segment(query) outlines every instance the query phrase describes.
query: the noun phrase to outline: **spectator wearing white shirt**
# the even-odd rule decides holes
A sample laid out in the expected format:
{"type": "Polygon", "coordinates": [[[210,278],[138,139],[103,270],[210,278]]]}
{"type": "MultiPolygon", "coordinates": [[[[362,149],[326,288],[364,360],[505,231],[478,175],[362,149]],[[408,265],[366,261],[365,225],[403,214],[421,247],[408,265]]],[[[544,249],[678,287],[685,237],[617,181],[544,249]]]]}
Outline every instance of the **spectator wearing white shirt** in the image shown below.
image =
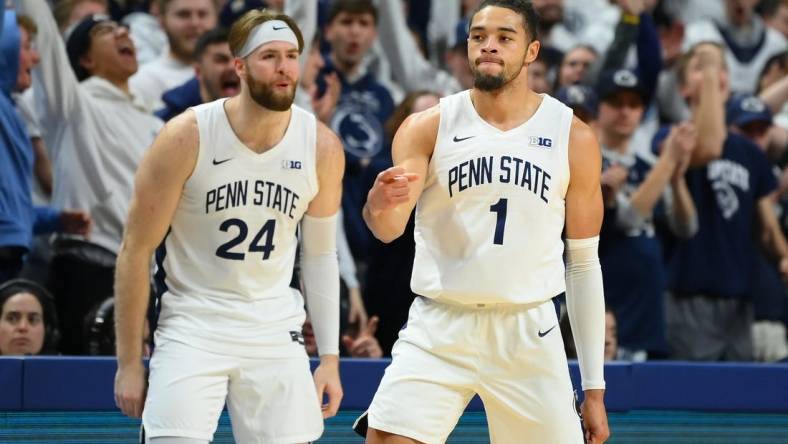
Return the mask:
{"type": "Polygon", "coordinates": [[[105,16],[88,16],[73,29],[65,46],[61,38],[49,8],[44,0],[17,0],[17,10],[37,20],[38,32],[35,43],[41,55],[41,62],[33,73],[37,113],[45,130],[44,137],[46,145],[51,148],[54,167],[53,205],[63,208],[73,208],[89,212],[94,223],[89,236],[61,236],[55,244],[55,253],[50,269],[50,288],[54,294],[63,333],[62,351],[66,354],[82,353],[82,323],[84,316],[96,303],[112,293],[115,258],[120,245],[133,185],[133,177],[143,153],[152,142],[162,125],[161,121],[146,112],[129,91],[128,80],[137,69],[134,46],[126,29],[105,16]]]}
{"type": "Polygon", "coordinates": [[[193,53],[197,41],[202,34],[216,26],[217,20],[217,10],[213,0],[158,0],[160,11],[160,20],[169,42],[169,50],[158,58],[142,66],[139,70],[130,80],[130,87],[143,101],[152,110],[161,109],[163,104],[161,97],[164,92],[182,84],[194,76],[193,59],[193,53]]]}

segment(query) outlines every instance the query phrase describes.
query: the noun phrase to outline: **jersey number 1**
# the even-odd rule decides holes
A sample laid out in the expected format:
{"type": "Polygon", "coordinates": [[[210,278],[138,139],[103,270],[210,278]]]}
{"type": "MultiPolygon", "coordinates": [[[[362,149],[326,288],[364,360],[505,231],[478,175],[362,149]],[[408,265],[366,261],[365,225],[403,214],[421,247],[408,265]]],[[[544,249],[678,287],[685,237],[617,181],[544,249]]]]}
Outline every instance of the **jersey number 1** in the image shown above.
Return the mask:
{"type": "Polygon", "coordinates": [[[507,211],[507,198],[500,198],[498,202],[490,206],[490,211],[496,213],[497,216],[496,225],[494,236],[494,244],[501,245],[503,244],[505,226],[507,211]]]}
{"type": "MultiPolygon", "coordinates": [[[[240,244],[245,240],[248,234],[248,226],[242,219],[233,218],[224,221],[219,228],[221,231],[226,232],[233,226],[238,227],[239,232],[237,236],[217,248],[216,255],[219,257],[232,260],[244,260],[246,254],[242,252],[232,252],[231,249],[240,244]]],[[[273,238],[275,227],[275,220],[270,218],[263,226],[260,231],[256,234],[249,247],[249,252],[263,252],[262,260],[267,260],[274,249],[273,238]],[[263,238],[265,235],[265,242],[261,246],[260,242],[263,238]]]]}

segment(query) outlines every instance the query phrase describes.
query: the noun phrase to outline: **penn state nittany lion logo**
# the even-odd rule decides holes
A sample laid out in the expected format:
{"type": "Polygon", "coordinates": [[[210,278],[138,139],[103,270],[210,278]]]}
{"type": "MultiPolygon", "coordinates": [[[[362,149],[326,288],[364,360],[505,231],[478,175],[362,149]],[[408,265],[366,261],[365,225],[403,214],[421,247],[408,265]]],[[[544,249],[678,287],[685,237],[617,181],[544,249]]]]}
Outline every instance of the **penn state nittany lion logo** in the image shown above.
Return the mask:
{"type": "Polygon", "coordinates": [[[331,120],[331,128],[342,138],[345,150],[349,153],[360,158],[371,158],[378,154],[383,148],[383,126],[373,111],[379,107],[373,107],[353,101],[340,104],[331,120]]]}

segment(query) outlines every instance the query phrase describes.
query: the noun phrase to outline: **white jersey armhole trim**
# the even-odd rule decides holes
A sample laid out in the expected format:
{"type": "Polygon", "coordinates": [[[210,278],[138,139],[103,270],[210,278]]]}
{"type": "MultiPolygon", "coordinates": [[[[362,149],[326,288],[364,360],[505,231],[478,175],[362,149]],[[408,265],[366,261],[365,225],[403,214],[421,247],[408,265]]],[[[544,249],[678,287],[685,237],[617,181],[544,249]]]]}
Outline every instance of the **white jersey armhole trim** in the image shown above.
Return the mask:
{"type": "Polygon", "coordinates": [[[298,107],[294,106],[292,111],[299,114],[300,118],[304,118],[308,129],[307,144],[305,148],[309,165],[308,176],[309,183],[315,196],[320,191],[320,185],[318,176],[317,153],[317,140],[318,122],[314,115],[305,111],[298,107]]]}
{"type": "Polygon", "coordinates": [[[198,129],[197,154],[195,164],[193,169],[184,183],[184,190],[192,183],[192,177],[199,177],[200,173],[204,168],[203,164],[207,158],[204,153],[203,141],[208,141],[209,139],[208,128],[210,120],[210,116],[205,116],[214,110],[208,109],[208,104],[204,104],[198,106],[189,108],[194,114],[198,129]]]}
{"type": "Polygon", "coordinates": [[[555,99],[555,103],[561,106],[564,112],[561,121],[561,126],[560,137],[565,138],[559,145],[563,151],[564,158],[562,167],[565,173],[564,177],[566,178],[562,186],[562,194],[565,199],[571,179],[570,154],[569,152],[571,148],[570,146],[572,126],[574,115],[572,110],[559,102],[555,99]]]}

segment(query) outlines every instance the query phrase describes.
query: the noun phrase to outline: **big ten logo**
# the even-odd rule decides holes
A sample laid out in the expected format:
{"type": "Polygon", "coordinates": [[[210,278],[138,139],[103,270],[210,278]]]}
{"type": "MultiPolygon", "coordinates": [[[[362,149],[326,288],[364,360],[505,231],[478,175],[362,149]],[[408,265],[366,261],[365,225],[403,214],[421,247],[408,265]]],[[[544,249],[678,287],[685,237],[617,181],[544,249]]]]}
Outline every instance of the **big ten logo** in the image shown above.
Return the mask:
{"type": "Polygon", "coordinates": [[[289,160],[283,160],[283,168],[286,169],[298,169],[298,170],[302,169],[302,165],[301,161],[289,160]]]}
{"type": "Polygon", "coordinates": [[[529,136],[529,146],[541,147],[550,148],[552,147],[552,139],[544,137],[534,136],[529,136]]]}

